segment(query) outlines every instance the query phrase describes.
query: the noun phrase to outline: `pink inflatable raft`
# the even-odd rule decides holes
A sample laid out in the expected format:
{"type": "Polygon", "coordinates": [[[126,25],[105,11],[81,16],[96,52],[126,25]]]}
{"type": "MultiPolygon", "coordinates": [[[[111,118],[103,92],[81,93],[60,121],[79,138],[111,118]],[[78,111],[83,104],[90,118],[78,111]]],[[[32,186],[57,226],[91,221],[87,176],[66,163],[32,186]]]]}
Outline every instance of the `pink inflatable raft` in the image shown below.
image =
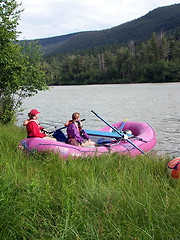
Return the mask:
{"type": "MultiPolygon", "coordinates": [[[[137,149],[140,148],[143,152],[147,152],[154,148],[156,144],[156,136],[155,132],[149,124],[142,122],[126,122],[122,132],[124,137],[120,137],[118,133],[111,130],[113,129],[108,126],[105,127],[96,131],[92,130],[85,130],[93,141],[97,142],[97,146],[88,148],[80,147],[67,144],[64,142],[57,141],[57,142],[52,141],[41,138],[31,138],[23,139],[20,143],[21,148],[23,148],[29,151],[36,150],[39,152],[46,151],[53,151],[54,153],[58,153],[60,157],[64,158],[68,158],[69,156],[76,157],[85,157],[90,156],[92,157],[96,155],[98,156],[102,154],[111,153],[117,152],[122,155],[127,154],[133,157],[143,153],[137,149]],[[133,144],[137,146],[137,148],[133,146],[133,144]]],[[[119,122],[111,125],[117,129],[118,129],[122,126],[123,122],[119,122]]]]}

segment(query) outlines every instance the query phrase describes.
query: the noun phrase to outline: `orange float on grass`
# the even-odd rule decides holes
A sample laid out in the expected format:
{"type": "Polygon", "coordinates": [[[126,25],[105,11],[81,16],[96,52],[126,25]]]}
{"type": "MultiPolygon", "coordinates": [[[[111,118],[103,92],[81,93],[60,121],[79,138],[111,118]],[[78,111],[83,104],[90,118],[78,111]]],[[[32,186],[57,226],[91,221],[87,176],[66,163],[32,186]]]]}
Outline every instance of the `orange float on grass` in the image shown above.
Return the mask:
{"type": "Polygon", "coordinates": [[[174,159],[169,162],[167,166],[169,172],[172,178],[177,178],[175,179],[179,178],[180,172],[180,157],[178,157],[174,159]]]}

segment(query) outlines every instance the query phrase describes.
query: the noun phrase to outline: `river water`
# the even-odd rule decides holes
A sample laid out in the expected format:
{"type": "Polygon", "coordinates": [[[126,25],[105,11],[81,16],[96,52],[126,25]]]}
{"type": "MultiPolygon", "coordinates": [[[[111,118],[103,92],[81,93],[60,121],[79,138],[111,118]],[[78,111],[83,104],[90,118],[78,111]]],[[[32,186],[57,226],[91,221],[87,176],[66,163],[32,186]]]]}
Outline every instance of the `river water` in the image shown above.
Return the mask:
{"type": "Polygon", "coordinates": [[[62,127],[65,122],[71,118],[72,113],[76,111],[81,113],[81,119],[85,118],[87,120],[83,124],[84,128],[89,129],[98,129],[106,125],[92,113],[91,110],[97,113],[108,122],[111,124],[126,119],[130,121],[140,121],[149,123],[155,131],[157,136],[157,144],[154,150],[161,154],[176,157],[180,156],[180,83],[162,83],[160,84],[131,84],[99,85],[71,86],[60,86],[50,87],[50,90],[44,92],[40,92],[36,95],[30,98],[25,99],[22,106],[24,110],[20,113],[17,114],[17,124],[21,125],[23,121],[27,118],[27,114],[31,109],[36,108],[41,112],[39,119],[41,123],[46,129],[50,131],[55,129],[55,127],[62,127]]]}

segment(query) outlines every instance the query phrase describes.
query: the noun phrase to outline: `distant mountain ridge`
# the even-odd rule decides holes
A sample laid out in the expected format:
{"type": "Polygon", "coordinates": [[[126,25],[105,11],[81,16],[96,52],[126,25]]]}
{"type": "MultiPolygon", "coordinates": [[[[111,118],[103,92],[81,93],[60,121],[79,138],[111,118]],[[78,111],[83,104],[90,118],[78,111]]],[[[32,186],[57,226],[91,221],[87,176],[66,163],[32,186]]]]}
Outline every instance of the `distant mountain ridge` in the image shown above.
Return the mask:
{"type": "Polygon", "coordinates": [[[168,6],[164,7],[160,7],[151,11],[145,15],[137,19],[131,21],[109,29],[97,31],[90,31],[74,33],[60,36],[41,39],[37,39],[43,50],[46,55],[53,55],[59,53],[64,54],[69,52],[73,52],[79,50],[90,49],[95,47],[99,47],[105,45],[112,45],[117,44],[126,43],[132,40],[136,42],[145,41],[149,39],[152,36],[153,32],[157,33],[174,31],[180,28],[180,4],[175,4],[168,6]]]}

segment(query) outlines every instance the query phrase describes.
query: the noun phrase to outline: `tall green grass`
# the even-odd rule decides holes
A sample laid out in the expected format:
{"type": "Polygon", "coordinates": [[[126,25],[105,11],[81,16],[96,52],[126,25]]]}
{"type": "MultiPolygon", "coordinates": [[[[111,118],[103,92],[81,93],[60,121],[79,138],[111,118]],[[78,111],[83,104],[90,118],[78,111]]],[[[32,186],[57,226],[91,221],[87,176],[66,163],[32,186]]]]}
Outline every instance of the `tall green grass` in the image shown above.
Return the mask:
{"type": "Polygon", "coordinates": [[[166,165],[170,158],[161,156],[152,156],[154,162],[144,156],[133,158],[116,154],[111,154],[93,158],[60,160],[59,156],[46,153],[41,154],[35,153],[28,154],[22,151],[17,149],[19,141],[26,136],[25,130],[12,125],[0,126],[0,213],[0,239],[75,239],[79,240],[92,239],[179,239],[180,233],[180,181],[173,181],[166,172],[166,165]]]}

